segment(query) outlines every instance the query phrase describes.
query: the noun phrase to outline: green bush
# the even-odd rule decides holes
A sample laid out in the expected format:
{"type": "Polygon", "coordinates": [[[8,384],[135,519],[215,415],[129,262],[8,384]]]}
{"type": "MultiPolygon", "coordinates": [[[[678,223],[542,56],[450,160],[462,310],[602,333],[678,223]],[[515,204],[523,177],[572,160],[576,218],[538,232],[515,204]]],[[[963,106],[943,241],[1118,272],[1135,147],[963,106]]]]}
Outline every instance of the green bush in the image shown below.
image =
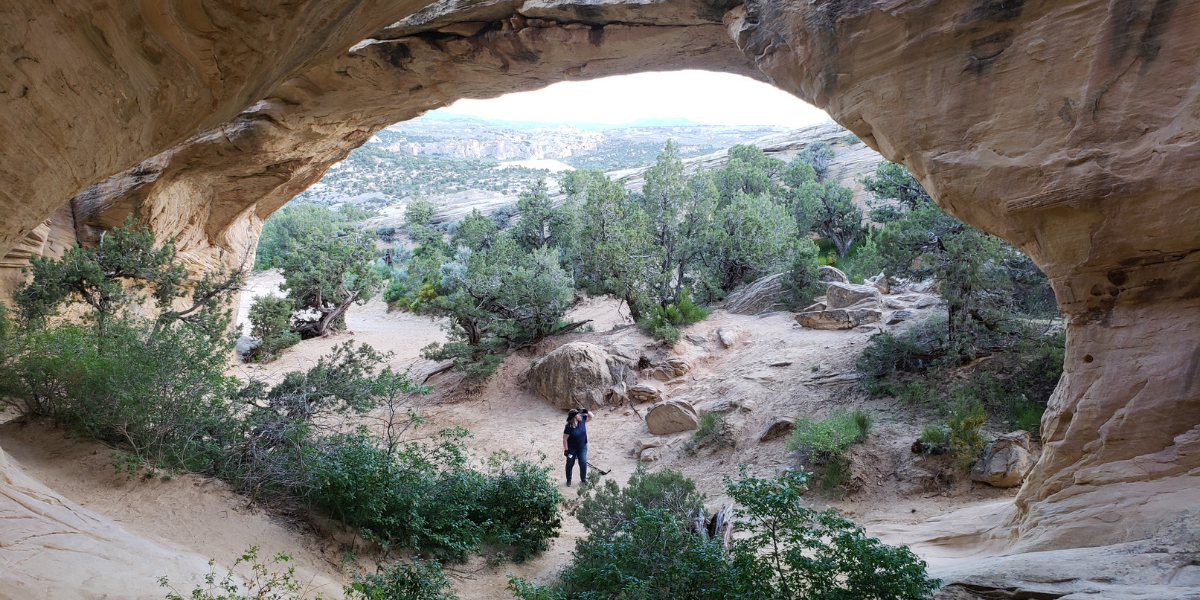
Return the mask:
{"type": "Polygon", "coordinates": [[[850,461],[846,453],[850,446],[865,439],[869,434],[873,424],[872,416],[858,408],[850,412],[840,409],[835,409],[827,417],[818,420],[803,418],[797,420],[795,430],[786,445],[789,450],[808,449],[810,461],[822,466],[821,486],[823,491],[830,491],[842,484],[850,473],[850,461]]]}
{"type": "Polygon", "coordinates": [[[690,291],[685,288],[676,302],[663,306],[654,307],[648,319],[640,325],[654,338],[668,346],[672,346],[679,341],[680,333],[678,328],[689,326],[705,319],[712,312],[695,304],[692,299],[690,291]]]}
{"type": "Polygon", "coordinates": [[[580,492],[581,504],[574,514],[592,536],[609,537],[615,534],[624,526],[634,521],[639,509],[664,511],[673,519],[683,522],[694,516],[705,500],[704,495],[696,491],[695,483],[674,469],[650,473],[644,465],[640,465],[629,478],[625,487],[621,487],[614,480],[605,480],[602,485],[586,488],[580,492]]]}
{"type": "Polygon", "coordinates": [[[819,265],[816,258],[818,249],[811,239],[801,238],[796,244],[796,253],[783,280],[783,285],[787,293],[788,304],[795,306],[805,306],[811,303],[815,297],[823,294],[827,286],[820,280],[819,265]]]}
{"type": "Polygon", "coordinates": [[[951,409],[946,422],[947,431],[946,442],[949,453],[954,460],[957,467],[964,471],[972,469],[987,443],[981,428],[987,417],[986,412],[980,404],[961,401],[951,409]]]}
{"type": "Polygon", "coordinates": [[[293,305],[289,299],[269,296],[255,296],[249,311],[248,317],[251,324],[251,335],[259,339],[260,343],[254,358],[261,362],[269,362],[275,359],[282,350],[297,344],[301,341],[300,336],[290,330],[290,321],[293,305]]]}
{"type": "Polygon", "coordinates": [[[389,565],[380,565],[375,573],[361,574],[355,573],[351,584],[344,588],[348,600],[458,600],[451,583],[436,560],[424,561],[415,559],[410,563],[395,562],[389,565]]]}
{"type": "Polygon", "coordinates": [[[738,530],[748,535],[736,537],[726,552],[719,537],[711,540],[691,531],[689,520],[668,509],[629,504],[611,534],[608,528],[598,529],[577,542],[572,560],[553,585],[539,585],[510,576],[509,590],[524,600],[609,599],[738,599],[759,600],[820,598],[928,600],[939,582],[927,576],[925,564],[906,547],[891,547],[865,535],[863,529],[829,511],[818,512],[804,506],[801,497],[807,487],[807,476],[800,471],[769,479],[744,476],[736,482],[726,477],[725,490],[735,504],[734,521],[738,530]]]}

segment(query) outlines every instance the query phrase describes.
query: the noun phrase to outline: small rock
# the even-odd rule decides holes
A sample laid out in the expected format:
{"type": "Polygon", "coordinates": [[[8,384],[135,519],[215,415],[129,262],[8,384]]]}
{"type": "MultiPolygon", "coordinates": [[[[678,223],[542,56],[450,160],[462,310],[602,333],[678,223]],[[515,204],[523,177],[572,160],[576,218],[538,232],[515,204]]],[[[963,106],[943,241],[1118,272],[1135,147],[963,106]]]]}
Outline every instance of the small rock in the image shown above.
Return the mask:
{"type": "Polygon", "coordinates": [[[724,414],[727,413],[732,412],[740,408],[740,404],[738,402],[729,400],[720,400],[715,402],[708,408],[706,412],[711,412],[724,414]]]}
{"type": "Polygon", "coordinates": [[[890,313],[890,314],[885,322],[888,325],[892,325],[911,319],[913,315],[912,311],[906,310],[897,310],[890,313]]]}
{"type": "Polygon", "coordinates": [[[794,418],[785,416],[774,416],[768,423],[758,438],[760,442],[764,442],[778,438],[791,433],[796,427],[794,418]]]}
{"type": "Polygon", "coordinates": [[[1030,453],[1031,435],[1025,431],[1016,431],[1001,436],[986,447],[982,456],[971,473],[971,480],[990,484],[995,487],[1006,488],[1019,486],[1035,462],[1030,453]]]}
{"type": "Polygon", "coordinates": [[[804,308],[799,312],[805,312],[822,311],[828,308],[826,304],[822,302],[816,302],[804,308]]]}
{"type": "Polygon", "coordinates": [[[634,447],[634,455],[640,457],[644,450],[661,446],[664,440],[652,438],[644,438],[636,441],[634,447]]]}
{"type": "Polygon", "coordinates": [[[917,300],[914,306],[918,309],[923,309],[931,307],[938,304],[939,300],[933,296],[924,296],[917,300]]]}
{"type": "Polygon", "coordinates": [[[659,447],[647,448],[638,454],[638,460],[641,462],[652,462],[660,460],[666,456],[670,449],[660,446],[659,447]]]}
{"type": "Polygon", "coordinates": [[[886,275],[882,272],[875,276],[864,280],[864,285],[870,285],[879,290],[882,294],[886,294],[890,293],[890,287],[886,275]]]}
{"type": "Polygon", "coordinates": [[[901,301],[911,303],[918,299],[919,296],[912,294],[907,294],[899,297],[897,299],[901,301]]]}
{"type": "Polygon", "coordinates": [[[895,310],[907,308],[907,303],[900,300],[901,299],[896,298],[888,297],[890,298],[885,298],[884,303],[887,308],[895,310]]]}
{"type": "Polygon", "coordinates": [[[849,307],[865,299],[873,299],[882,307],[882,296],[877,288],[869,285],[855,285],[833,282],[827,286],[826,303],[830,309],[844,308],[849,307]]]}
{"type": "Polygon", "coordinates": [[[655,435],[663,435],[698,429],[699,425],[699,417],[694,407],[688,402],[681,400],[664,400],[652,406],[645,417],[646,424],[651,433],[655,435]]]}
{"type": "Polygon", "coordinates": [[[251,359],[261,344],[261,340],[255,337],[242,335],[236,342],[235,351],[240,360],[244,362],[251,359]]]}
{"type": "Polygon", "coordinates": [[[743,412],[751,412],[757,408],[757,402],[753,400],[745,400],[740,403],[739,410],[743,412]]]}
{"type": "Polygon", "coordinates": [[[727,348],[731,348],[737,343],[738,335],[738,331],[735,329],[724,327],[720,327],[717,331],[718,338],[723,347],[727,348]]]}
{"type": "Polygon", "coordinates": [[[630,400],[636,403],[658,402],[663,399],[660,391],[653,387],[645,384],[638,384],[629,388],[627,393],[630,400]]]}
{"type": "Polygon", "coordinates": [[[850,283],[848,276],[842,271],[832,266],[823,265],[819,267],[819,280],[825,282],[850,283]]]}

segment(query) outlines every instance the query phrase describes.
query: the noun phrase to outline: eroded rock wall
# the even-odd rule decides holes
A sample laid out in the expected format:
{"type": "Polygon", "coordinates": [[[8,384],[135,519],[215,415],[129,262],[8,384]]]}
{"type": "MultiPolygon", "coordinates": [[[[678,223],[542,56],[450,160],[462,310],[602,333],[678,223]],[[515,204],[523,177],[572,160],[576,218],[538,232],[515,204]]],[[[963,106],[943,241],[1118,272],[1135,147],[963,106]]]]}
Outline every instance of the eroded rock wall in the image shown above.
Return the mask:
{"type": "Polygon", "coordinates": [[[1154,2],[896,2],[790,3],[754,0],[729,15],[730,33],[774,83],[817,104],[891,160],[904,162],[949,213],[1020,246],[1049,275],[1069,325],[1065,373],[1043,421],[1044,452],[1017,499],[1014,521],[1027,547],[1047,548],[1105,544],[1143,538],[1176,521],[1196,522],[1197,482],[1192,474],[1200,464],[1200,310],[1200,59],[1200,3],[1154,2]]]}

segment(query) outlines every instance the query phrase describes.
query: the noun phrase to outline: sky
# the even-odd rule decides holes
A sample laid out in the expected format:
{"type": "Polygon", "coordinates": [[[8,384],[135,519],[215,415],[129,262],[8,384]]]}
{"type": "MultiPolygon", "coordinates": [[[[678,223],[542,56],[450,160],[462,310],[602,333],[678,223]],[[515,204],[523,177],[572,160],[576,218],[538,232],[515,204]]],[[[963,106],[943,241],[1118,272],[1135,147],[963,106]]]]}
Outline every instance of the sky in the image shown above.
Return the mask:
{"type": "Polygon", "coordinates": [[[541,90],[509,94],[490,100],[461,100],[437,112],[444,114],[468,115],[492,120],[622,124],[645,118],[685,118],[702,124],[725,125],[775,125],[795,128],[828,120],[824,112],[771,85],[734,74],[690,70],[686,71],[631,74],[587,81],[557,83],[541,90]]]}

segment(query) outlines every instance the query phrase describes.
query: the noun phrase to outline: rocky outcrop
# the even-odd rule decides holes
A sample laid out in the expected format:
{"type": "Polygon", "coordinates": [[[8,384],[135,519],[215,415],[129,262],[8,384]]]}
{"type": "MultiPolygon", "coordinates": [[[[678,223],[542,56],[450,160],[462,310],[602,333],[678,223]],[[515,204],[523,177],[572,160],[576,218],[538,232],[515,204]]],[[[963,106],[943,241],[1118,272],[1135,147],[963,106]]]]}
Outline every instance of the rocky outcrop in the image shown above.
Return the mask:
{"type": "Polygon", "coordinates": [[[882,298],[879,290],[872,285],[859,285],[836,282],[832,282],[827,286],[826,303],[829,309],[845,308],[857,305],[865,300],[882,307],[882,298]]]}
{"type": "Polygon", "coordinates": [[[627,394],[630,400],[636,403],[654,403],[662,400],[662,393],[654,387],[644,384],[637,384],[629,388],[627,394]]]}
{"type": "Polygon", "coordinates": [[[834,267],[826,265],[822,265],[818,267],[820,281],[825,282],[835,282],[849,284],[850,282],[848,276],[840,270],[834,267]]]}
{"type": "Polygon", "coordinates": [[[843,330],[852,329],[861,325],[877,322],[882,318],[882,312],[877,309],[863,308],[861,309],[831,309],[803,312],[796,314],[796,321],[801,325],[812,329],[825,330],[843,330]]]}
{"type": "Polygon", "coordinates": [[[1016,431],[999,437],[988,445],[970,475],[972,480],[1003,488],[1015,487],[1022,482],[1034,463],[1030,452],[1031,436],[1027,431],[1016,431]]]}
{"type": "Polygon", "coordinates": [[[628,368],[600,347],[586,342],[572,342],[555,349],[531,367],[527,379],[529,388],[561,409],[580,408],[598,408],[606,405],[615,388],[624,389],[627,378],[632,379],[628,368]]]}
{"type": "Polygon", "coordinates": [[[772,440],[788,435],[796,429],[796,422],[793,417],[783,416],[775,416],[769,421],[760,434],[758,438],[760,442],[764,442],[772,440]]]}
{"type": "Polygon", "coordinates": [[[646,415],[645,422],[650,432],[655,435],[664,435],[692,430],[699,428],[699,415],[693,406],[685,400],[665,400],[652,406],[646,415]]]}
{"type": "Polygon", "coordinates": [[[782,296],[784,292],[783,281],[785,274],[781,273],[761,278],[729,295],[722,306],[728,312],[736,314],[756,314],[771,310],[779,305],[782,296]]]}

